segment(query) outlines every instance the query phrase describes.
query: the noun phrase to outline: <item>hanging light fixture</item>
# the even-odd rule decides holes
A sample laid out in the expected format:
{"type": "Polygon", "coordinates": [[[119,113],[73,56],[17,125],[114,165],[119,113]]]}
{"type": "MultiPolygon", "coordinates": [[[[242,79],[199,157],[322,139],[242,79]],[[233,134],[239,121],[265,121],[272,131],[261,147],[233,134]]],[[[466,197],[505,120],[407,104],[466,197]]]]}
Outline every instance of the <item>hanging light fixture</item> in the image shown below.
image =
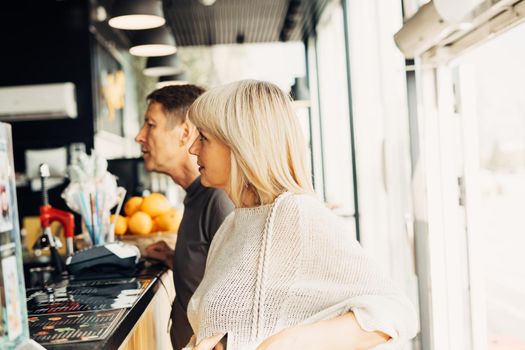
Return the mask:
{"type": "Polygon", "coordinates": [[[188,80],[187,76],[185,72],[180,73],[172,75],[163,76],[159,77],[159,80],[155,87],[158,89],[166,86],[173,85],[184,85],[188,84],[188,80]]]}
{"type": "Polygon", "coordinates": [[[182,70],[180,60],[176,54],[171,55],[156,57],[149,57],[146,62],[146,66],[143,72],[146,76],[158,77],[165,75],[171,75],[181,73],[182,70]]]}
{"type": "Polygon", "coordinates": [[[166,26],[152,29],[142,30],[134,32],[130,39],[131,45],[129,51],[132,55],[146,57],[166,56],[167,55],[174,54],[176,51],[175,41],[171,33],[166,26]]]}
{"type": "Polygon", "coordinates": [[[205,6],[211,6],[217,1],[215,0],[199,0],[200,3],[205,6]]]}
{"type": "Polygon", "coordinates": [[[157,0],[116,0],[111,11],[111,17],[108,23],[113,28],[128,30],[136,30],[149,29],[163,26],[166,22],[163,14],[161,1],[157,0]]]}
{"type": "Polygon", "coordinates": [[[305,108],[310,106],[310,93],[308,88],[307,83],[306,77],[296,77],[294,83],[291,88],[290,94],[293,99],[293,105],[297,108],[305,108]]]}

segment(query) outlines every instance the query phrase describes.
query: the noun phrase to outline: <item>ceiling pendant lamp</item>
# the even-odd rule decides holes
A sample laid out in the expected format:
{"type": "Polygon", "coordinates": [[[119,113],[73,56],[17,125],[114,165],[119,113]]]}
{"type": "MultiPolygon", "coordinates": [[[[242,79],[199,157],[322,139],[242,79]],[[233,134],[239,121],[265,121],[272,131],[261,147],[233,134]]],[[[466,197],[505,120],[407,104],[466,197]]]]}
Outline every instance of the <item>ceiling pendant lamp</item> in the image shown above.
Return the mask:
{"type": "Polygon", "coordinates": [[[130,40],[131,44],[129,51],[132,55],[146,57],[164,56],[174,54],[176,51],[175,41],[171,33],[166,26],[162,26],[162,27],[151,29],[137,31],[133,33],[130,40]]]}
{"type": "Polygon", "coordinates": [[[111,11],[111,17],[108,23],[113,28],[128,30],[138,30],[156,28],[164,25],[166,21],[163,14],[161,1],[157,0],[116,0],[111,11]]]}
{"type": "Polygon", "coordinates": [[[185,85],[189,83],[188,80],[187,76],[185,72],[180,73],[172,75],[163,76],[159,77],[159,80],[157,84],[156,83],[156,88],[159,89],[166,86],[175,85],[185,85]]]}
{"type": "Polygon", "coordinates": [[[180,60],[176,54],[171,55],[156,57],[149,57],[146,62],[146,66],[143,72],[146,76],[157,77],[167,75],[171,75],[181,73],[182,71],[180,60]]]}
{"type": "Polygon", "coordinates": [[[291,88],[290,94],[293,100],[293,104],[295,108],[305,108],[310,106],[310,93],[307,85],[307,81],[306,77],[296,77],[293,84],[291,88]]]}
{"type": "Polygon", "coordinates": [[[199,0],[202,5],[207,6],[211,6],[217,1],[215,0],[199,0]]]}

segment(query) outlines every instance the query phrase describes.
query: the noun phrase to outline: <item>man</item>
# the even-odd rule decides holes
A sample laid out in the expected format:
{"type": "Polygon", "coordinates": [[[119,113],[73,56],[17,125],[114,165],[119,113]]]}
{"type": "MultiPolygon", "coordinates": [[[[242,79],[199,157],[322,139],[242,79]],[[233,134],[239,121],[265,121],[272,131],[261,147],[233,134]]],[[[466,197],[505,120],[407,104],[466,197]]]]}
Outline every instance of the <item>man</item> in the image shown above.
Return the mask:
{"type": "Polygon", "coordinates": [[[140,144],[146,169],[166,174],[187,191],[184,201],[184,214],[179,228],[175,252],[163,240],[146,248],[145,257],[160,260],[173,270],[176,296],[172,306],[172,317],[171,338],[174,349],[179,350],[185,346],[193,333],[186,314],[188,302],[203,277],[206,259],[212,238],[224,219],[233,209],[233,205],[223,191],[201,186],[196,157],[189,154],[188,150],[198,134],[197,130],[186,118],[188,108],[204,90],[194,85],[184,85],[180,86],[168,86],[154,91],[147,97],[149,105],[145,117],[144,125],[134,140],[140,144]]]}

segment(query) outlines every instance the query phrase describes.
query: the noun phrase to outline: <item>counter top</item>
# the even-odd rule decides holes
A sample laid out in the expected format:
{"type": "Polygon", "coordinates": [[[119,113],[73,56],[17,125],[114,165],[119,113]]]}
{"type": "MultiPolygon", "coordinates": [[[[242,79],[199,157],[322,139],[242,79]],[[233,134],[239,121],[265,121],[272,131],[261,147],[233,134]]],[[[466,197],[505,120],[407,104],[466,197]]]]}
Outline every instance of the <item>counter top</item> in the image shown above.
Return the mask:
{"type": "MultiPolygon", "coordinates": [[[[40,343],[47,349],[66,350],[87,350],[118,349],[128,337],[160,288],[164,288],[160,277],[168,270],[160,265],[146,267],[143,262],[135,272],[125,275],[104,275],[98,274],[84,275],[80,278],[71,277],[54,283],[46,284],[45,288],[35,288],[27,290],[28,302],[28,309],[31,338],[40,343]]],[[[167,310],[172,305],[168,303],[167,310]]]]}

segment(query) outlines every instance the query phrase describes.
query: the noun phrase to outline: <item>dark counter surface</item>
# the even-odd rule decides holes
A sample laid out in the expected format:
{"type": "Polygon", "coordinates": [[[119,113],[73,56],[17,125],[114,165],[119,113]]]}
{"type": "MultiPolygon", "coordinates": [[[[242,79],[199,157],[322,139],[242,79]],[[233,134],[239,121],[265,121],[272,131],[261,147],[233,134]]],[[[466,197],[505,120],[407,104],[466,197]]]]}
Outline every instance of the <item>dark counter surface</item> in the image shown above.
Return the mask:
{"type": "Polygon", "coordinates": [[[167,269],[161,265],[146,266],[140,262],[138,267],[135,271],[125,274],[99,274],[83,275],[79,278],[72,277],[51,283],[39,288],[31,288],[27,290],[29,322],[31,333],[31,338],[40,343],[47,349],[68,350],[87,350],[116,349],[121,345],[133,328],[161,286],[160,277],[167,269]],[[65,336],[78,339],[81,333],[87,335],[82,337],[89,340],[89,334],[104,333],[102,337],[92,341],[72,342],[63,339],[58,343],[50,343],[49,337],[55,339],[65,336]],[[80,319],[85,320],[80,329],[70,327],[80,319]]]}

